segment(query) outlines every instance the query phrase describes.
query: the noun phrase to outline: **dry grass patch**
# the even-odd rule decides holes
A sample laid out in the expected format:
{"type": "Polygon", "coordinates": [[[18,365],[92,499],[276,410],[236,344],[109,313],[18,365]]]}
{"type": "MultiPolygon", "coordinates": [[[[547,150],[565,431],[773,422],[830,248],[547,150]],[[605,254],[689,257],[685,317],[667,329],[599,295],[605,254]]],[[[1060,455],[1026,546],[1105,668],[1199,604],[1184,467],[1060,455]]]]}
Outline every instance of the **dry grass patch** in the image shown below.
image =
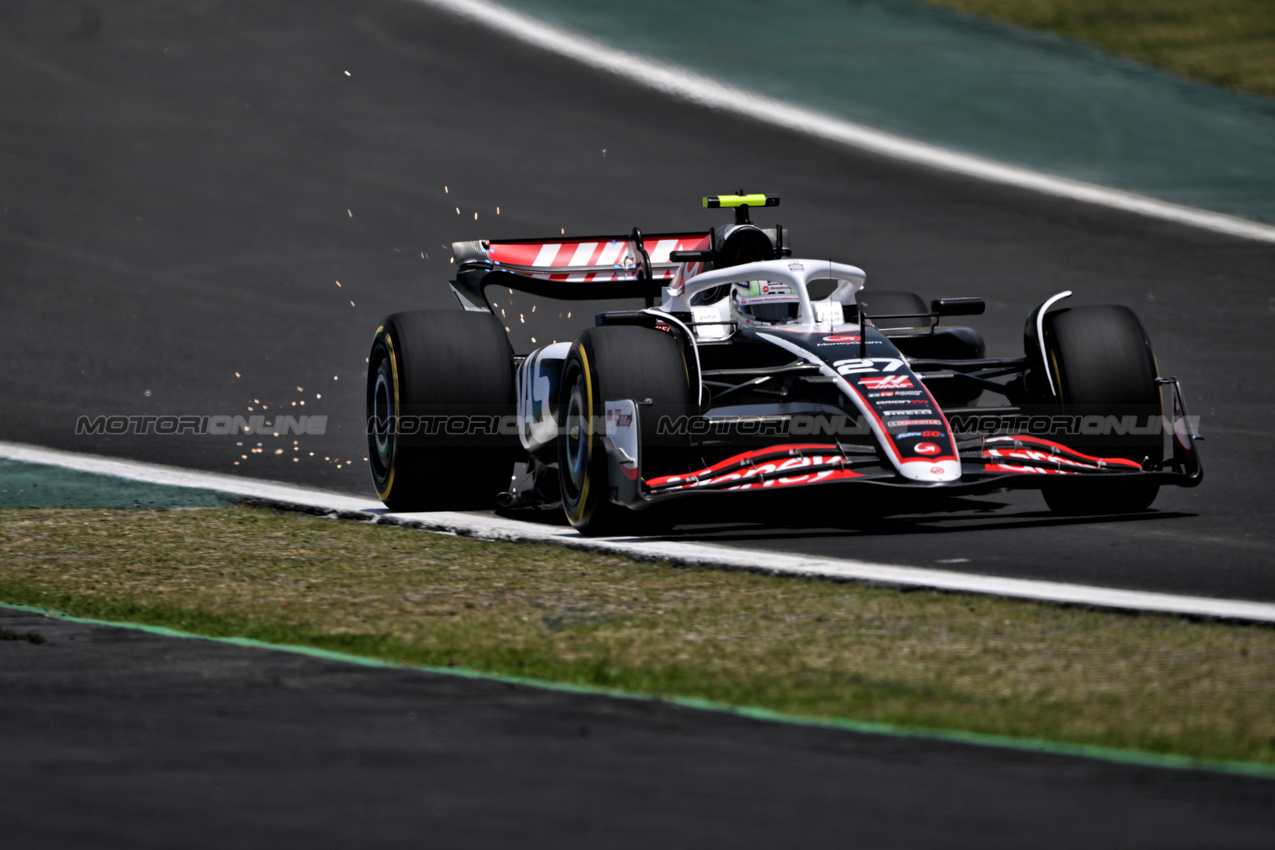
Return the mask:
{"type": "Polygon", "coordinates": [[[1275,4],[1267,0],[924,0],[1033,29],[1044,30],[1086,41],[1110,51],[1187,76],[1233,89],[1275,97],[1275,4]]]}
{"type": "Polygon", "coordinates": [[[174,511],[0,510],[0,599],[110,619],[125,619],[198,632],[317,646],[402,661],[766,707],[786,712],[1129,747],[1201,757],[1275,761],[1275,629],[1116,614],[955,594],[915,592],[650,564],[542,545],[485,543],[405,529],[239,507],[174,511]]]}

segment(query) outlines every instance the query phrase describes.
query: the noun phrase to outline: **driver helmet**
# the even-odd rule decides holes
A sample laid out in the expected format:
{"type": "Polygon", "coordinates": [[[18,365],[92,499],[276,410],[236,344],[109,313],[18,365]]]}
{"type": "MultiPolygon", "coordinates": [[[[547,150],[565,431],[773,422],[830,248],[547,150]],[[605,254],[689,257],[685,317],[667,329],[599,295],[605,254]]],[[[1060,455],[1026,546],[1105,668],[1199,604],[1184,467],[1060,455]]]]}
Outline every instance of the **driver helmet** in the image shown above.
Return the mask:
{"type": "Polygon", "coordinates": [[[745,324],[775,325],[792,323],[798,321],[800,309],[800,298],[788,284],[772,281],[756,280],[735,283],[732,293],[732,308],[745,324]]]}

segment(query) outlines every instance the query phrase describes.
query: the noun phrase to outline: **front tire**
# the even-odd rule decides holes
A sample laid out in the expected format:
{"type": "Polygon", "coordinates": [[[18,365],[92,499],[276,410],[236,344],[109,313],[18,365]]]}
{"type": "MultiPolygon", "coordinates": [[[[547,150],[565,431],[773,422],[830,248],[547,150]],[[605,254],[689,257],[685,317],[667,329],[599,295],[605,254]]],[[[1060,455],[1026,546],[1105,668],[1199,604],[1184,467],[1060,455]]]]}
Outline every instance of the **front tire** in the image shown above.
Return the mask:
{"type": "MultiPolygon", "coordinates": [[[[1119,422],[1132,414],[1140,425],[1162,414],[1157,368],[1151,344],[1136,314],[1125,306],[1102,305],[1073,308],[1048,315],[1044,333],[1051,374],[1062,411],[1070,415],[1113,417],[1119,422]]],[[[1098,478],[1081,481],[1061,481],[1042,492],[1052,512],[1067,515],[1138,512],[1147,509],[1157,497],[1159,485],[1143,483],[1127,484],[1098,478]]],[[[1159,463],[1163,458],[1162,440],[1158,428],[1153,435],[1131,434],[1103,434],[1090,445],[1082,447],[1087,453],[1109,457],[1120,457],[1144,463],[1159,463]]]]}
{"type": "Polygon", "coordinates": [[[491,314],[460,311],[413,311],[390,315],[376,332],[368,364],[367,407],[369,462],[378,497],[393,511],[461,510],[491,508],[498,493],[508,488],[518,443],[516,432],[510,430],[515,400],[513,361],[504,328],[491,314]]]}
{"type": "Polygon", "coordinates": [[[677,341],[666,332],[635,326],[603,326],[584,331],[573,345],[564,367],[559,406],[559,480],[564,512],[570,524],[583,534],[591,536],[616,534],[643,530],[642,514],[611,503],[606,451],[602,443],[606,400],[631,399],[637,403],[641,441],[640,473],[644,479],[685,470],[688,460],[688,435],[660,434],[659,421],[663,416],[675,420],[690,412],[689,374],[677,341]]]}

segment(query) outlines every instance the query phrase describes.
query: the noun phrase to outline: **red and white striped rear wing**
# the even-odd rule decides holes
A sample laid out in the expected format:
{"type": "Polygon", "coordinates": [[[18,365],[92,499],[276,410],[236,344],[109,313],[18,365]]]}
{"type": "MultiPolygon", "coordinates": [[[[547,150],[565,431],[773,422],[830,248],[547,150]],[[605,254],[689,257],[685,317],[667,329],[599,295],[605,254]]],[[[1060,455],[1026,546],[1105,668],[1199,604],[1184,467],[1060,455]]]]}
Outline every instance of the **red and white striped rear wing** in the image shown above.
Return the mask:
{"type": "Polygon", "coordinates": [[[703,250],[711,248],[712,236],[710,232],[654,234],[642,238],[642,244],[650,257],[650,278],[646,277],[639,244],[630,236],[602,236],[521,240],[480,240],[453,243],[452,250],[460,270],[453,284],[467,309],[487,309],[482,290],[489,285],[498,285],[553,298],[586,300],[659,296],[661,287],[673,280],[679,263],[669,260],[673,251],[703,250]]]}

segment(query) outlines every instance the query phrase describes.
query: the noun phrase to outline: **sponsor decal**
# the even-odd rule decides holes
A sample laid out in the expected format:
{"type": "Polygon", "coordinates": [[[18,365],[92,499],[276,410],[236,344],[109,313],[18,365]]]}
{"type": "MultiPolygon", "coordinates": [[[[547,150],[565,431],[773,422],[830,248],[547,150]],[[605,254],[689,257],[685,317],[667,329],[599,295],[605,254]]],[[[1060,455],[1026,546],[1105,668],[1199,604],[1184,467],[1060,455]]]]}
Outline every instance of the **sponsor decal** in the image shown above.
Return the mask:
{"type": "Polygon", "coordinates": [[[606,408],[606,419],[607,425],[621,428],[628,427],[632,424],[633,414],[625,412],[622,408],[606,408]]]}
{"type": "Polygon", "coordinates": [[[886,423],[888,427],[921,426],[933,425],[937,426],[942,424],[940,420],[928,419],[923,419],[919,420],[893,420],[886,423]]]}
{"type": "Polygon", "coordinates": [[[914,451],[919,454],[928,455],[938,454],[941,450],[939,446],[933,443],[924,442],[918,444],[914,447],[914,451]]]}
{"type": "Polygon", "coordinates": [[[923,437],[932,438],[938,438],[942,436],[942,432],[938,431],[925,431],[921,433],[923,437]]]}
{"type": "Polygon", "coordinates": [[[917,438],[926,435],[931,432],[922,432],[919,431],[915,432],[909,432],[893,435],[895,440],[902,440],[912,438],[917,438]]]}
{"type": "MultiPolygon", "coordinates": [[[[871,372],[892,372],[896,371],[904,366],[903,360],[895,358],[855,358],[835,361],[832,367],[841,375],[850,375],[871,372]]],[[[897,385],[911,387],[909,383],[897,385]]],[[[877,389],[881,387],[871,386],[870,389],[877,389]]],[[[868,385],[865,380],[862,385],[868,385]]]]}
{"type": "MultiPolygon", "coordinates": [[[[825,337],[816,343],[819,346],[828,346],[852,344],[856,344],[860,343],[859,335],[840,334],[825,337]]],[[[885,343],[885,341],[880,339],[867,339],[866,344],[870,346],[877,346],[885,343]]],[[[840,319],[831,319],[832,323],[840,323],[840,319]]],[[[814,302],[817,304],[823,303],[821,302],[814,302]]]]}
{"type": "Polygon", "coordinates": [[[738,300],[741,305],[766,304],[769,303],[793,303],[800,300],[795,296],[779,293],[774,294],[743,297],[738,300]]]}
{"type": "Polygon", "coordinates": [[[942,474],[946,471],[940,466],[935,466],[931,468],[930,472],[934,474],[942,474]]]}
{"type": "Polygon", "coordinates": [[[867,377],[860,380],[860,385],[864,388],[870,390],[889,390],[909,389],[914,386],[908,375],[895,375],[886,377],[867,377]]]}
{"type": "Polygon", "coordinates": [[[788,266],[789,269],[794,271],[804,270],[804,264],[797,262],[791,262],[788,266]]]}
{"type": "Polygon", "coordinates": [[[891,410],[883,411],[883,415],[888,416],[902,416],[917,415],[932,414],[933,410],[929,408],[920,408],[922,409],[898,410],[891,410]]]}

